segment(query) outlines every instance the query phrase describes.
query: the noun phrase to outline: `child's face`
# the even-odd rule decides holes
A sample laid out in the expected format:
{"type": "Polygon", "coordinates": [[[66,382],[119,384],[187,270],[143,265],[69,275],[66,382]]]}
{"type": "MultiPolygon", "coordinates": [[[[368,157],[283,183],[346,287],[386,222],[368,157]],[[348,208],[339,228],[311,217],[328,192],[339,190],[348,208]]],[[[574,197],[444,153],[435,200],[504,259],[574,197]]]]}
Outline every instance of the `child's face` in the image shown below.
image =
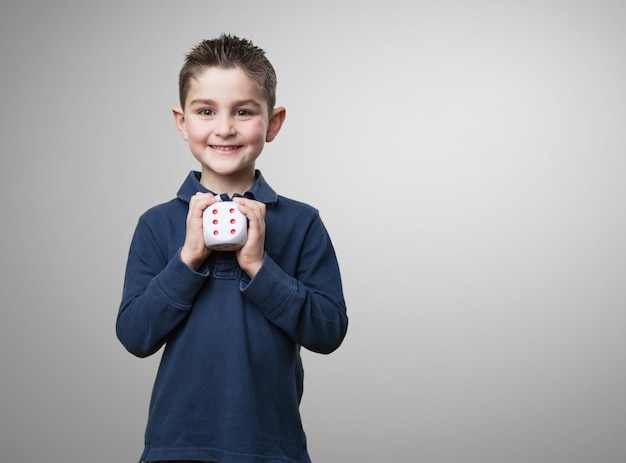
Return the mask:
{"type": "Polygon", "coordinates": [[[284,109],[278,108],[272,115],[268,114],[268,108],[260,88],[240,68],[228,69],[210,67],[190,82],[184,109],[174,108],[174,114],[178,129],[182,137],[188,142],[192,153],[202,166],[203,183],[222,183],[228,179],[239,179],[254,176],[255,162],[262,150],[266,141],[272,141],[278,132],[284,116],[284,109]]]}

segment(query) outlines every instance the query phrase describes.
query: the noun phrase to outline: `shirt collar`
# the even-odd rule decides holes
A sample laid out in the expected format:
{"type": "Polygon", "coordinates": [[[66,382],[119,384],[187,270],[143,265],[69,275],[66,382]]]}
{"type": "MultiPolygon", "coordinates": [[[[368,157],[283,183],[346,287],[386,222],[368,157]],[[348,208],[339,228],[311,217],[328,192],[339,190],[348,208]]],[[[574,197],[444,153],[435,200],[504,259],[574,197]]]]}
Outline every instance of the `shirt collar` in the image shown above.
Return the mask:
{"type": "MultiPolygon", "coordinates": [[[[255,170],[255,174],[256,180],[250,189],[243,194],[244,196],[266,204],[276,202],[277,200],[277,194],[269,185],[265,180],[259,170],[255,170]]],[[[177,196],[180,199],[188,203],[193,195],[197,192],[216,194],[220,193],[209,190],[200,183],[201,172],[196,171],[191,171],[178,191],[177,196]]]]}

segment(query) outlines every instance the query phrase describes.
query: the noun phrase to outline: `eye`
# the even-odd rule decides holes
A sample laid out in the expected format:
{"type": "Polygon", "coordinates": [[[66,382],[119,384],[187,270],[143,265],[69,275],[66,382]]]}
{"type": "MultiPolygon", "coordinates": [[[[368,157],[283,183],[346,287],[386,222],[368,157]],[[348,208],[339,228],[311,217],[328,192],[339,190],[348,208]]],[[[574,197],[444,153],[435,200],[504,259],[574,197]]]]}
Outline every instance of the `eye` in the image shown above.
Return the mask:
{"type": "Polygon", "coordinates": [[[243,117],[243,118],[252,116],[253,113],[249,110],[245,109],[240,109],[234,112],[235,116],[239,117],[243,117]]]}
{"type": "Polygon", "coordinates": [[[204,116],[211,116],[215,114],[215,113],[212,109],[208,108],[203,108],[198,111],[198,114],[204,116]]]}

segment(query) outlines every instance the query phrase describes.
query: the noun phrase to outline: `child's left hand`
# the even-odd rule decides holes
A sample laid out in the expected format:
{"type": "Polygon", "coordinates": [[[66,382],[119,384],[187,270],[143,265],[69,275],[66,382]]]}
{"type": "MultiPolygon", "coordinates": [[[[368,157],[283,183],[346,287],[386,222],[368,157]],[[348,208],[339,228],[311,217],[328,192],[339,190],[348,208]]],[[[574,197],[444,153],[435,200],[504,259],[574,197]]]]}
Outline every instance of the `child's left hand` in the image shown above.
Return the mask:
{"type": "Polygon", "coordinates": [[[240,211],[247,217],[248,221],[247,240],[243,247],[236,252],[238,262],[243,271],[251,278],[255,276],[262,264],[264,255],[265,227],[265,222],[266,204],[243,197],[236,197],[231,200],[239,204],[240,211]]]}

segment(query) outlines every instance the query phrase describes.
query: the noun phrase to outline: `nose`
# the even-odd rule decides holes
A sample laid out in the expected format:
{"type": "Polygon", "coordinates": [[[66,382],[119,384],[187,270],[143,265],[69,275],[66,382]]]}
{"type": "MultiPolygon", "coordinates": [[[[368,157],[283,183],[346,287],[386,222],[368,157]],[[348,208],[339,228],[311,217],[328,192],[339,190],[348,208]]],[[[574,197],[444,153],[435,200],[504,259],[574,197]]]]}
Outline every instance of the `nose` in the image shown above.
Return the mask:
{"type": "Polygon", "coordinates": [[[233,135],[235,132],[234,122],[231,116],[224,116],[219,118],[218,119],[216,124],[215,131],[216,135],[223,137],[227,137],[233,135]]]}

